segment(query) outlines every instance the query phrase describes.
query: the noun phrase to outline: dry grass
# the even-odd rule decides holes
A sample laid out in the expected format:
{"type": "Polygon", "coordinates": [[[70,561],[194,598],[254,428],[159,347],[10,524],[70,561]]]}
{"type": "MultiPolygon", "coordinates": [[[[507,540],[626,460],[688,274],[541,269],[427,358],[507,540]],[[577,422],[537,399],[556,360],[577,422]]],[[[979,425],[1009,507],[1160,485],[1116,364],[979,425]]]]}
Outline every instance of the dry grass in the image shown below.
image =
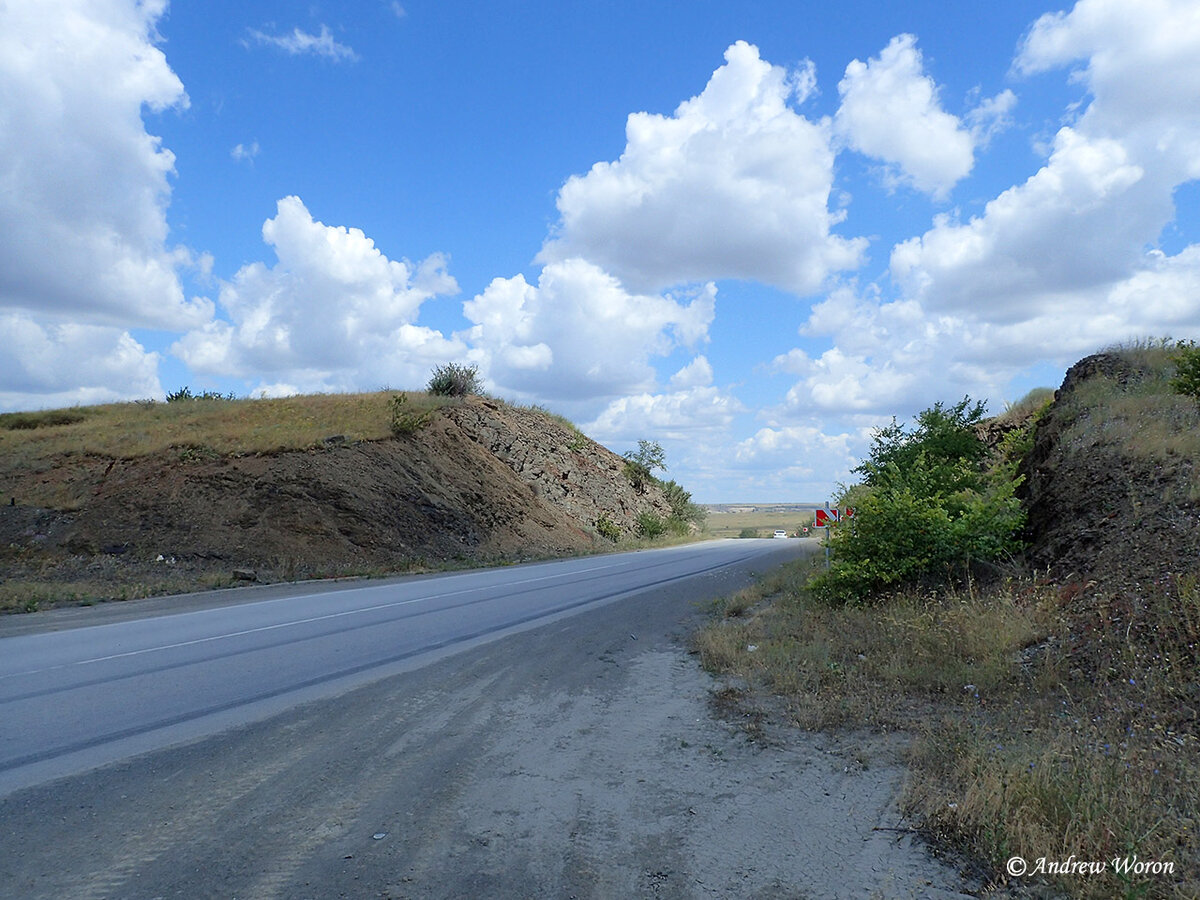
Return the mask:
{"type": "Polygon", "coordinates": [[[1055,392],[1053,388],[1045,387],[1038,387],[1032,389],[1017,401],[1007,405],[1004,411],[995,417],[995,421],[1004,423],[1013,422],[1019,423],[1043,409],[1053,400],[1055,392]]]}
{"type": "Polygon", "coordinates": [[[1159,338],[1141,337],[1134,337],[1104,348],[1102,352],[1113,353],[1121,356],[1138,368],[1147,371],[1161,371],[1173,366],[1171,357],[1176,352],[1180,342],[1168,336],[1159,338]]]}
{"type": "MultiPolygon", "coordinates": [[[[259,453],[316,446],[329,436],[340,435],[349,440],[377,440],[391,435],[390,399],[401,391],[355,394],[323,394],[270,399],[200,400],[166,403],[144,401],[32,413],[0,414],[0,456],[6,467],[36,466],[39,461],[73,453],[125,459],[142,457],[173,448],[190,448],[219,455],[259,453]]],[[[409,408],[419,411],[438,408],[449,401],[420,392],[407,393],[409,408]]]]}
{"type": "Polygon", "coordinates": [[[1086,453],[1095,448],[1115,448],[1124,458],[1152,463],[1163,478],[1166,501],[1184,503],[1200,502],[1200,470],[1194,463],[1200,456],[1200,408],[1195,399],[1174,392],[1170,384],[1174,370],[1169,351],[1160,346],[1117,350],[1122,356],[1141,369],[1141,375],[1123,384],[1108,378],[1092,378],[1077,386],[1065,402],[1063,412],[1072,422],[1060,441],[1070,453],[1086,453]]]}
{"type": "Polygon", "coordinates": [[[811,562],[789,565],[772,579],[717,604],[728,620],[700,631],[694,642],[703,664],[711,670],[732,673],[767,686],[789,698],[796,722],[805,728],[824,728],[855,722],[899,727],[925,714],[928,700],[962,692],[966,684],[989,689],[1009,675],[1014,653],[1038,635],[1036,611],[995,593],[937,596],[902,595],[885,605],[834,607],[812,600],[802,588],[811,562]]]}
{"type": "Polygon", "coordinates": [[[1195,400],[1172,392],[1164,379],[1150,378],[1123,386],[1108,379],[1094,378],[1078,386],[1067,403],[1067,411],[1075,417],[1073,424],[1064,437],[1064,442],[1073,450],[1084,450],[1096,446],[1117,446],[1133,457],[1162,462],[1172,462],[1195,459],[1200,452],[1200,409],[1195,400]]]}
{"type": "Polygon", "coordinates": [[[797,566],[715,608],[723,616],[696,636],[695,647],[708,669],[734,674],[784,695],[798,725],[824,729],[852,723],[906,729],[915,735],[906,807],[931,834],[984,860],[1002,882],[1007,858],[1108,861],[1105,874],[1061,877],[1053,887],[1079,897],[1200,896],[1200,752],[1197,742],[1197,665],[1200,660],[1200,589],[1190,580],[1140,599],[1091,597],[1092,586],[1007,583],[982,590],[937,595],[902,595],[881,606],[833,608],[814,602],[803,592],[804,569],[797,566]],[[1136,854],[1141,860],[1174,861],[1175,876],[1126,876],[1112,871],[1111,860],[1136,854]]]}
{"type": "Polygon", "coordinates": [[[182,577],[165,577],[143,580],[128,580],[117,583],[100,579],[52,580],[17,579],[0,581],[0,614],[32,612],[62,606],[88,606],[100,603],[129,600],[231,586],[237,582],[229,574],[211,574],[197,579],[182,577]]]}
{"type": "Polygon", "coordinates": [[[1073,587],[1058,594],[1070,599],[1048,641],[1026,656],[1023,665],[987,710],[964,707],[943,712],[914,748],[914,765],[917,773],[908,801],[934,831],[970,847],[998,867],[1009,857],[1110,861],[1136,854],[1140,859],[1175,862],[1175,876],[1126,877],[1110,869],[1102,875],[1062,878],[1059,886],[1080,897],[1146,896],[1193,897],[1200,894],[1200,758],[1198,751],[1196,666],[1200,659],[1200,594],[1193,580],[1139,599],[1091,597],[1073,587]]]}

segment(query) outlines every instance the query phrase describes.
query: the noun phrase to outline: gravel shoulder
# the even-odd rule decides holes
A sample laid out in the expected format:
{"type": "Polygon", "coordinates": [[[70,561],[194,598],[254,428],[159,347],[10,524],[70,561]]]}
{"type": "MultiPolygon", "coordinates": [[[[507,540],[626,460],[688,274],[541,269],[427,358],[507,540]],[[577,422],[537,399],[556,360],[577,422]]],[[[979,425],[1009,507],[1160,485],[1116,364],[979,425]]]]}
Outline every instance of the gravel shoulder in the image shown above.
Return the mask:
{"type": "Polygon", "coordinates": [[[744,586],[749,573],[725,570],[510,637],[245,728],[0,799],[0,894],[24,897],[438,898],[443,897],[954,897],[979,890],[905,833],[894,803],[903,777],[893,742],[861,735],[812,736],[767,719],[751,728],[714,710],[713,695],[722,688],[685,652],[687,634],[702,620],[702,602],[744,586]]]}

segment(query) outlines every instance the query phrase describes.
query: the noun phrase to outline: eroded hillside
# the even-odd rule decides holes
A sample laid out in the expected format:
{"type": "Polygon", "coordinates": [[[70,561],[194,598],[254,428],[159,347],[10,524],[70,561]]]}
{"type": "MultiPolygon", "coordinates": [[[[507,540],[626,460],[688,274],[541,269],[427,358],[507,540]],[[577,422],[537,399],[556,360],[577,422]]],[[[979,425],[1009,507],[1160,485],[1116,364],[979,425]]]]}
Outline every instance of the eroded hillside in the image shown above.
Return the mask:
{"type": "MultiPolygon", "coordinates": [[[[35,602],[53,600],[52,585],[65,595],[99,599],[223,584],[237,576],[265,581],[404,570],[432,563],[517,559],[588,551],[612,544],[597,532],[598,521],[632,535],[640,513],[666,519],[672,511],[656,483],[636,490],[624,473],[624,460],[548,413],[474,397],[434,409],[408,432],[370,440],[332,434],[305,449],[223,453],[201,445],[176,445],[135,455],[66,451],[0,472],[0,495],[9,503],[0,510],[0,580],[23,587],[35,602]]],[[[70,429],[70,422],[46,427],[70,429]]]]}

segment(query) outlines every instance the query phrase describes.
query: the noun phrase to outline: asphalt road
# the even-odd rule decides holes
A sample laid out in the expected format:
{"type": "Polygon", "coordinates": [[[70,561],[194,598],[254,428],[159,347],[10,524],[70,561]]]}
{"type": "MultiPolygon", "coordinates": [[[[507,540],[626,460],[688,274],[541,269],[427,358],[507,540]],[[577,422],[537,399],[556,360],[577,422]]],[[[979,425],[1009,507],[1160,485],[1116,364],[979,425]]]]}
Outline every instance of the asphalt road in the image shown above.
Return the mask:
{"type": "Polygon", "coordinates": [[[960,897],[977,888],[913,841],[896,808],[903,773],[891,736],[808,734],[767,715],[727,713],[721,686],[687,653],[687,637],[706,617],[707,602],[747,585],[756,573],[816,548],[813,541],[732,541],[356,586],[273,587],[190,599],[209,608],[169,615],[170,600],[23,616],[0,622],[0,778],[0,898],[72,900],[435,898],[960,897]]]}
{"type": "MultiPolygon", "coordinates": [[[[337,695],[365,683],[429,663],[447,654],[607,602],[779,553],[779,544],[756,541],[721,541],[664,549],[367,584],[337,591],[314,591],[301,585],[277,597],[190,612],[0,638],[0,794],[264,718],[302,702],[337,695]]],[[[90,621],[86,613],[72,620],[78,625],[90,621]]],[[[801,542],[787,542],[794,553],[801,542]]]]}

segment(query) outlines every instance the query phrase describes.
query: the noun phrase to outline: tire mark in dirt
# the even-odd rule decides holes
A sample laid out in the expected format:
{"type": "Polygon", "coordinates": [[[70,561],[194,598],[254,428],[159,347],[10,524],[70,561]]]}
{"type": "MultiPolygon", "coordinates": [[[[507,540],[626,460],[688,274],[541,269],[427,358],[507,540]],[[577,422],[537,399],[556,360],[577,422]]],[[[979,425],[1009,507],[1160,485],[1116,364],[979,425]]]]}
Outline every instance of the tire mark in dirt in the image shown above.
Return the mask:
{"type": "Polygon", "coordinates": [[[285,773],[303,751],[296,747],[292,752],[269,761],[264,761],[253,769],[231,778],[224,774],[211,776],[202,790],[189,790],[186,795],[201,800],[179,810],[171,806],[172,817],[165,821],[158,821],[153,828],[135,833],[122,835],[122,839],[110,846],[118,852],[99,868],[83,872],[65,886],[60,896],[76,897],[80,900],[102,900],[106,898],[135,896],[136,886],[130,882],[155,862],[163,853],[187,841],[187,836],[213,820],[219,812],[229,807],[261,787],[264,783],[285,773]]]}
{"type": "Polygon", "coordinates": [[[319,789],[286,795],[286,816],[293,821],[319,822],[323,825],[298,836],[292,828],[281,828],[279,834],[263,846],[263,855],[270,862],[239,896],[268,900],[293,897],[302,869],[311,862],[319,848],[340,847],[350,851],[363,849],[380,833],[393,840],[404,837],[393,812],[377,809],[378,796],[388,794],[391,782],[405,777],[405,771],[432,734],[474,734],[480,726],[480,701],[498,675],[475,682],[471,694],[450,705],[437,705],[433,692],[406,698],[374,712],[362,733],[362,752],[358,766],[327,764],[319,789]],[[342,798],[331,806],[328,801],[331,796],[342,798]]]}

